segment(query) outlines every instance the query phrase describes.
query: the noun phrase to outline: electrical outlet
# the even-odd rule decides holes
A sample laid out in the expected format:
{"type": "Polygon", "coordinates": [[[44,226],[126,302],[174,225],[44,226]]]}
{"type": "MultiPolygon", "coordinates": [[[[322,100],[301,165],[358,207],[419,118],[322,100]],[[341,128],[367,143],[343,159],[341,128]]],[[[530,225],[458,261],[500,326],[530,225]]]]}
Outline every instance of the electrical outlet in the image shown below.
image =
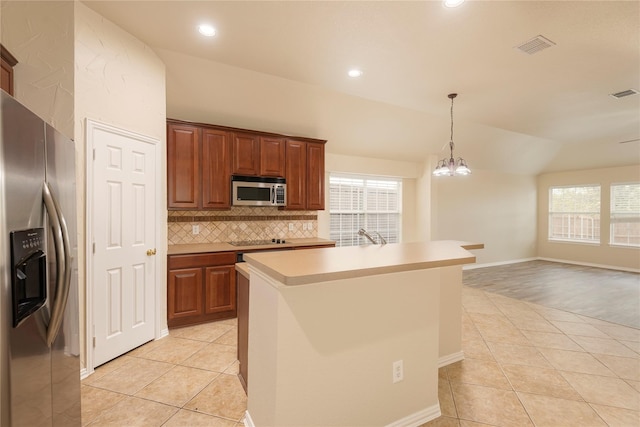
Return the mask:
{"type": "Polygon", "coordinates": [[[305,223],[303,223],[302,227],[303,231],[306,231],[307,229],[307,224],[305,223]]]}
{"type": "Polygon", "coordinates": [[[403,360],[399,360],[392,363],[392,382],[395,383],[399,382],[403,380],[403,360]]]}
{"type": "Polygon", "coordinates": [[[313,224],[312,222],[308,222],[307,227],[307,228],[309,231],[313,230],[313,224]]]}
{"type": "Polygon", "coordinates": [[[194,224],[193,226],[192,224],[192,234],[194,235],[198,235],[200,232],[200,228],[198,224],[194,224]]]}
{"type": "Polygon", "coordinates": [[[289,231],[294,231],[294,225],[293,223],[289,223],[288,226],[289,231]]]}

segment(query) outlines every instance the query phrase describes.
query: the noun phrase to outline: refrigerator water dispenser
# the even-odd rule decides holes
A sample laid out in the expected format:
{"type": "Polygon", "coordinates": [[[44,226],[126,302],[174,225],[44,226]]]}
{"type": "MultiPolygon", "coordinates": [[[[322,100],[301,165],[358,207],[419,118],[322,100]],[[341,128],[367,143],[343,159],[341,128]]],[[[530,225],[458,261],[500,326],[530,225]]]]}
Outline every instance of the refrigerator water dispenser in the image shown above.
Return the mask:
{"type": "Polygon", "coordinates": [[[11,257],[12,273],[11,280],[13,315],[13,326],[17,327],[21,322],[46,303],[46,255],[44,251],[45,240],[43,228],[33,228],[24,230],[10,232],[11,248],[11,257]]]}

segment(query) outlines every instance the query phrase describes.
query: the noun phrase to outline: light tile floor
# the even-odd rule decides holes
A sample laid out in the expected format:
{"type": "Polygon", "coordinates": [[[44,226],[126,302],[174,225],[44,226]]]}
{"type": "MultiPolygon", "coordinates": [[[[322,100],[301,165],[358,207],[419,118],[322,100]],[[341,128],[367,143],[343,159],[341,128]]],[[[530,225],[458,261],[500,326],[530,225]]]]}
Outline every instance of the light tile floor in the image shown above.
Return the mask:
{"type": "MultiPolygon", "coordinates": [[[[439,394],[442,417],[423,426],[450,426],[467,427],[500,426],[516,427],[525,426],[611,426],[640,427],[640,330],[518,300],[464,286],[463,291],[463,348],[465,360],[442,368],[439,373],[439,394]]],[[[207,426],[240,427],[246,404],[246,397],[237,379],[236,342],[237,331],[235,319],[171,330],[169,337],[146,344],[100,367],[82,383],[82,425],[101,426],[207,426]]]]}

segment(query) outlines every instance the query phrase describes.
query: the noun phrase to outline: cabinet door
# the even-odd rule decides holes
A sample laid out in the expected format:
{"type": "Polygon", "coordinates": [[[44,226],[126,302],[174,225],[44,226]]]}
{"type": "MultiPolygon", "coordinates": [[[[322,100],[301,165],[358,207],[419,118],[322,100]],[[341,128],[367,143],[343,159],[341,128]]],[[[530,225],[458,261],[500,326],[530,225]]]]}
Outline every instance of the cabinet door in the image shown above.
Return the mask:
{"type": "Polygon", "coordinates": [[[200,148],[199,140],[200,133],[198,127],[173,124],[168,124],[167,129],[167,173],[168,209],[198,209],[200,202],[200,148]]]}
{"type": "Polygon", "coordinates": [[[232,151],[230,135],[223,131],[206,128],[202,130],[202,208],[213,208],[226,209],[230,208],[231,190],[230,184],[231,174],[232,151]]]}
{"type": "Polygon", "coordinates": [[[232,174],[256,176],[259,174],[260,166],[260,141],[259,136],[248,133],[235,133],[233,140],[233,161],[232,174]]]}
{"type": "Polygon", "coordinates": [[[280,138],[260,137],[260,175],[262,176],[285,177],[285,143],[284,139],[280,138]]]}
{"type": "Polygon", "coordinates": [[[235,315],[236,307],[236,295],[235,270],[234,266],[222,266],[218,267],[209,267],[205,268],[205,304],[204,309],[206,314],[232,311],[235,315]]]}
{"type": "Polygon", "coordinates": [[[287,140],[286,145],[286,172],[285,174],[287,186],[287,203],[286,210],[306,210],[307,160],[307,143],[301,141],[287,140]]]}
{"type": "Polygon", "coordinates": [[[324,189],[325,185],[324,148],[324,144],[308,142],[307,146],[307,204],[306,208],[309,210],[324,210],[325,206],[324,189]]]}
{"type": "Polygon", "coordinates": [[[239,378],[242,386],[247,392],[248,372],[248,327],[249,305],[249,279],[239,273],[236,274],[237,280],[238,299],[237,306],[237,326],[238,332],[237,351],[237,355],[239,363],[239,378]]]}
{"type": "Polygon", "coordinates": [[[186,269],[170,270],[168,276],[168,286],[167,290],[168,308],[168,316],[169,324],[174,319],[197,316],[202,314],[202,291],[203,287],[202,272],[203,268],[190,268],[186,269]]]}

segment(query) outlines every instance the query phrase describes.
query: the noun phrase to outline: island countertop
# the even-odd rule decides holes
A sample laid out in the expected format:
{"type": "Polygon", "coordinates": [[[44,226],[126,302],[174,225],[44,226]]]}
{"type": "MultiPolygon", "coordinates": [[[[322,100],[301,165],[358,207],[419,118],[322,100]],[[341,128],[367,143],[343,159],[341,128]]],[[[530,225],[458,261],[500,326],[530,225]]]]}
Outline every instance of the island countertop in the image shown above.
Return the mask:
{"type": "Polygon", "coordinates": [[[467,249],[482,249],[484,244],[449,240],[406,243],[313,249],[296,251],[246,254],[244,258],[249,265],[265,273],[285,285],[296,285],[374,275],[474,263],[476,258],[467,249]]]}

